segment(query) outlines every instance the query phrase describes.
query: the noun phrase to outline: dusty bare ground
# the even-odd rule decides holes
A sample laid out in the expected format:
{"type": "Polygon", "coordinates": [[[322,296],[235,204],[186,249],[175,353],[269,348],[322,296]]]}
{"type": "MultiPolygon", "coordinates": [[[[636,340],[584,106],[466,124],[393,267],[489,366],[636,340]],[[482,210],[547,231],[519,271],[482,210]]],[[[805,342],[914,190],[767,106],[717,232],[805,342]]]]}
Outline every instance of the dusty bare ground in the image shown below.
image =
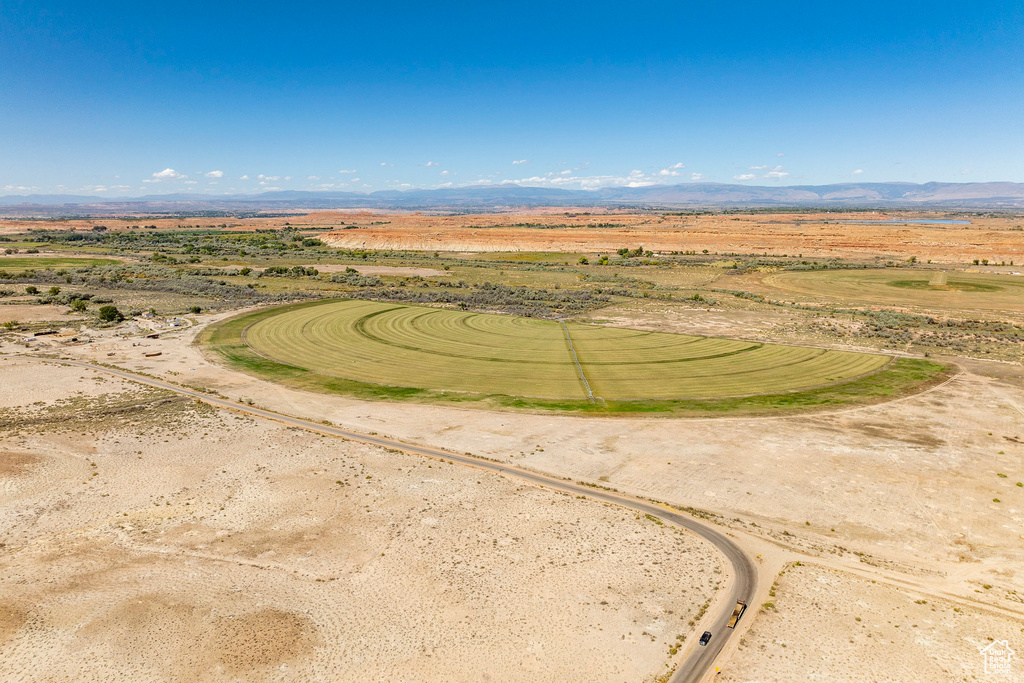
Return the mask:
{"type": "MultiPolygon", "coordinates": [[[[993,217],[973,219],[971,225],[876,225],[825,223],[821,214],[736,215],[720,216],[667,216],[626,214],[518,216],[484,215],[446,217],[405,215],[386,216],[386,220],[368,221],[333,213],[331,222],[348,219],[356,227],[324,233],[320,238],[333,246],[354,249],[397,249],[453,251],[519,251],[612,252],[620,248],[641,246],[652,251],[681,251],[802,256],[808,258],[868,257],[885,256],[968,264],[975,258],[1019,263],[1024,262],[1024,239],[1018,229],[1019,219],[993,217]]],[[[865,220],[862,214],[829,214],[828,220],[865,220]]],[[[315,212],[306,218],[312,228],[325,222],[315,212]]],[[[883,220],[889,217],[880,214],[867,217],[872,220],[883,220]]]]}
{"type": "Polygon", "coordinates": [[[663,673],[673,644],[725,576],[712,549],[695,537],[650,522],[622,509],[514,483],[496,475],[289,429],[76,368],[7,359],[0,366],[0,680],[416,680],[641,681],[663,673]]]}
{"type": "Polygon", "coordinates": [[[0,322],[14,321],[23,323],[34,322],[45,322],[52,321],[67,327],[79,323],[89,316],[70,313],[70,307],[63,305],[44,305],[9,301],[0,303],[0,322]]]}
{"type": "Polygon", "coordinates": [[[1010,677],[986,675],[983,649],[996,641],[1006,641],[1015,652],[1024,652],[1024,631],[1019,620],[968,605],[954,603],[818,565],[789,566],[777,581],[774,595],[744,637],[733,663],[717,680],[733,683],[751,683],[757,681],[905,681],[1024,680],[1024,670],[1019,661],[1011,663],[1019,675],[1010,677]]]}

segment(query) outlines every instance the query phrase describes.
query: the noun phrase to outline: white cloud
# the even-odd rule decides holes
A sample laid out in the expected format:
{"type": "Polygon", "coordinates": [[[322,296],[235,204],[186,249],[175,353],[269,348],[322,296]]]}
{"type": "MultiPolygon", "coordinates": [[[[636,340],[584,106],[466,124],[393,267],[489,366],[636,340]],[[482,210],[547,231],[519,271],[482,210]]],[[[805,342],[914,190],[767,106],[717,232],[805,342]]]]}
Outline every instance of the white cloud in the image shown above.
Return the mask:
{"type": "Polygon", "coordinates": [[[694,172],[690,174],[690,179],[694,181],[696,181],[701,180],[705,178],[705,175],[701,173],[695,172],[694,172]]]}
{"type": "Polygon", "coordinates": [[[286,176],[284,179],[287,181],[293,180],[291,176],[286,176]]]}
{"type": "Polygon", "coordinates": [[[348,170],[343,169],[338,171],[339,174],[354,174],[358,171],[354,169],[348,170]]]}
{"type": "Polygon", "coordinates": [[[195,180],[187,180],[183,182],[185,183],[183,184],[196,184],[199,182],[195,180]]]}
{"type": "Polygon", "coordinates": [[[143,180],[146,183],[156,183],[165,180],[171,180],[188,178],[187,176],[180,173],[171,168],[167,168],[162,171],[153,173],[152,178],[143,180]]]}
{"type": "Polygon", "coordinates": [[[320,177],[318,176],[313,176],[311,175],[306,177],[309,180],[320,180],[320,177]]]}
{"type": "MultiPolygon", "coordinates": [[[[525,178],[502,180],[499,185],[515,185],[535,187],[552,187],[594,190],[606,187],[642,187],[657,184],[657,179],[653,176],[648,176],[639,170],[634,170],[625,176],[604,175],[594,176],[575,176],[565,171],[548,173],[542,176],[534,176],[525,178]]],[[[481,179],[464,185],[493,185],[494,181],[487,179],[481,179]]]]}
{"type": "Polygon", "coordinates": [[[676,177],[681,175],[680,170],[686,167],[681,163],[677,163],[673,165],[659,171],[657,175],[664,177],[676,177]]]}
{"type": "Polygon", "coordinates": [[[777,153],[776,156],[780,158],[784,157],[786,155],[783,153],[777,153]]]}
{"type": "Polygon", "coordinates": [[[381,162],[380,165],[382,167],[393,167],[394,165],[395,164],[390,164],[386,162],[381,162]]]}
{"type": "Polygon", "coordinates": [[[79,191],[84,192],[105,192],[109,190],[106,186],[98,185],[93,185],[91,186],[85,186],[79,189],[79,191]]]}
{"type": "Polygon", "coordinates": [[[248,180],[249,178],[249,176],[247,174],[240,177],[241,180],[248,180]]]}
{"type": "MultiPolygon", "coordinates": [[[[765,179],[779,180],[787,177],[791,174],[783,170],[784,167],[780,165],[772,166],[766,164],[747,167],[751,171],[766,171],[760,175],[753,173],[747,173],[734,176],[734,179],[742,181],[752,180],[759,177],[765,179]]],[[[784,156],[780,154],[776,156],[784,156]]]]}
{"type": "Polygon", "coordinates": [[[442,171],[440,173],[441,176],[455,175],[453,172],[446,170],[442,171]]]}
{"type": "Polygon", "coordinates": [[[206,173],[205,176],[209,178],[222,178],[224,174],[223,171],[216,170],[212,171],[206,173]]]}
{"type": "Polygon", "coordinates": [[[280,177],[278,176],[269,176],[261,174],[257,176],[257,178],[264,181],[276,181],[280,179],[280,177]]]}
{"type": "Polygon", "coordinates": [[[437,162],[429,161],[424,164],[422,164],[423,166],[428,167],[436,167],[441,165],[437,162]]]}
{"type": "Polygon", "coordinates": [[[530,160],[526,159],[523,159],[519,160],[514,160],[512,161],[512,165],[522,165],[530,163],[530,160]]]}
{"type": "Polygon", "coordinates": [[[852,172],[852,175],[859,175],[864,173],[865,172],[861,169],[857,169],[852,172]]]}

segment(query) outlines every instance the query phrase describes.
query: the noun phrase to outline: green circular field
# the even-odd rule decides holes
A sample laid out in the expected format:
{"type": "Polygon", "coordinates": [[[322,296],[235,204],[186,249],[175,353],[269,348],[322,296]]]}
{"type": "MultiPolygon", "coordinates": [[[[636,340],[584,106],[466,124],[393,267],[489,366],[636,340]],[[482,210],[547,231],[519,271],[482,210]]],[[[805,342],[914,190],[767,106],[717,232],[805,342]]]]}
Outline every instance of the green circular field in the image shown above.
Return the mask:
{"type": "Polygon", "coordinates": [[[907,306],[938,310],[955,309],[962,312],[977,311],[1001,311],[1024,312],[1024,276],[997,274],[893,269],[792,271],[775,273],[763,278],[763,283],[777,290],[806,296],[860,304],[907,306]]]}
{"type": "MultiPolygon", "coordinates": [[[[424,398],[461,401],[495,399],[502,405],[577,408],[582,404],[621,407],[631,402],[658,409],[655,404],[695,401],[706,408],[712,402],[743,397],[785,396],[789,405],[800,395],[860,395],[852,384],[892,372],[892,358],[878,355],[651,332],[545,320],[368,301],[345,300],[288,306],[232,319],[209,331],[204,338],[234,366],[266,377],[323,390],[396,398],[424,398]],[[569,334],[579,365],[574,358],[565,333],[569,334]]],[[[926,376],[934,375],[942,366],[933,366],[926,376]]]]}

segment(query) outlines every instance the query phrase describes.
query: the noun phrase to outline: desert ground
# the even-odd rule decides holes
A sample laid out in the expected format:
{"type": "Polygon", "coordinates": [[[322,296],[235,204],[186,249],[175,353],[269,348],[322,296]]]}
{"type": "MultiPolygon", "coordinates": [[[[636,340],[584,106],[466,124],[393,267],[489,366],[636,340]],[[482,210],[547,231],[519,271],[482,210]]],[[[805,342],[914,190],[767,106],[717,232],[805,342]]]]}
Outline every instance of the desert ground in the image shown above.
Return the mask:
{"type": "Polygon", "coordinates": [[[1024,263],[1024,220],[1014,214],[916,212],[744,213],[714,214],[710,212],[644,212],[542,209],[483,214],[400,213],[319,211],[264,218],[201,218],[105,217],[96,219],[38,220],[0,219],[0,235],[50,229],[90,231],[99,224],[110,230],[183,229],[242,231],[294,228],[324,236],[325,241],[335,247],[349,249],[406,250],[454,252],[517,252],[550,251],[588,253],[613,252],[620,247],[641,245],[652,251],[685,251],[772,255],[800,255],[807,258],[872,257],[916,258],[938,262],[970,262],[976,258],[999,262],[1024,263]],[[969,225],[887,224],[842,223],[846,221],[877,221],[945,219],[970,220],[969,225]]]}
{"type": "MultiPolygon", "coordinates": [[[[530,680],[654,680],[675,665],[702,629],[688,622],[730,577],[719,555],[700,541],[617,509],[444,464],[300,432],[176,399],[73,368],[0,360],[4,466],[0,510],[5,521],[3,661],[38,662],[53,679],[78,676],[159,678],[165,669],[207,679],[316,678],[329,669],[385,680],[509,680],[508,671],[528,671],[530,680]],[[180,642],[202,640],[204,648],[185,652],[180,642]],[[118,649],[142,654],[115,662],[118,649]],[[344,657],[325,643],[344,644],[344,657]]],[[[801,277],[806,271],[751,263],[740,269],[718,260],[670,267],[614,263],[616,283],[637,289],[572,315],[577,322],[929,358],[952,365],[951,378],[912,396],[857,407],[786,415],[671,418],[487,410],[306,392],[230,369],[197,340],[205,329],[240,311],[211,296],[104,288],[95,279],[68,284],[160,315],[101,326],[91,311],[70,319],[66,306],[40,304],[17,293],[0,301],[0,319],[26,323],[0,335],[0,353],[72,358],[122,367],[289,415],[480,457],[692,509],[732,536],[759,565],[758,595],[719,662],[722,680],[984,680],[982,648],[997,639],[1024,653],[1024,385],[1019,336],[1024,313],[1008,287],[957,310],[915,289],[897,306],[854,301],[843,291],[794,296],[778,276],[801,277]],[[61,333],[24,340],[45,325],[61,333]],[[878,315],[895,316],[900,327],[880,325],[878,315]],[[202,303],[202,313],[184,313],[192,300],[202,303]]],[[[746,245],[778,234],[781,253],[811,253],[809,233],[829,229],[817,254],[853,254],[859,268],[877,254],[918,258],[886,271],[901,278],[920,277],[929,259],[1003,283],[1016,276],[971,264],[974,258],[1024,261],[1016,217],[973,217],[971,226],[818,225],[801,237],[775,215],[749,217],[731,238],[746,245]],[[885,230],[907,231],[906,239],[884,243],[885,230]]],[[[351,251],[323,264],[345,278],[347,267],[429,268],[451,274],[434,276],[379,272],[390,292],[438,286],[430,278],[479,282],[499,276],[522,287],[603,285],[607,266],[562,266],[578,254],[525,255],[521,270],[505,255],[491,268],[478,241],[472,254],[370,258],[351,251]]],[[[366,225],[335,233],[390,228],[393,239],[436,216],[315,215],[272,220],[330,227],[361,221],[366,225]]],[[[300,288],[348,286],[328,280],[249,278],[258,293],[295,297],[300,288]]],[[[548,245],[575,247],[576,231],[607,232],[581,224],[572,228],[516,228],[548,245]]],[[[650,232],[613,241],[658,248],[650,232]]],[[[565,215],[534,214],[529,221],[568,222],[565,215]]],[[[678,217],[727,225],[733,216],[678,217]]],[[[595,223],[627,218],[591,215],[570,218],[595,223]]],[[[227,257],[234,268],[271,262],[227,257]]],[[[281,265],[320,263],[300,253],[281,265]]],[[[264,297],[247,311],[275,304],[264,297]]]]}
{"type": "Polygon", "coordinates": [[[958,681],[991,678],[1007,680],[1007,676],[986,675],[983,650],[998,641],[1005,641],[1017,653],[1024,647],[1024,632],[1015,618],[940,599],[902,587],[884,584],[832,568],[805,564],[787,566],[772,589],[774,593],[739,647],[734,667],[718,678],[733,683],[794,680],[794,672],[800,672],[801,680],[877,681],[881,680],[958,681]],[[843,667],[841,674],[837,671],[837,662],[843,667]]]}
{"type": "Polygon", "coordinates": [[[534,680],[650,680],[664,671],[669,649],[724,579],[718,558],[705,542],[615,507],[570,497],[443,463],[311,434],[244,417],[80,369],[2,360],[0,547],[0,678],[7,680],[508,680],[509,670],[534,680]]]}

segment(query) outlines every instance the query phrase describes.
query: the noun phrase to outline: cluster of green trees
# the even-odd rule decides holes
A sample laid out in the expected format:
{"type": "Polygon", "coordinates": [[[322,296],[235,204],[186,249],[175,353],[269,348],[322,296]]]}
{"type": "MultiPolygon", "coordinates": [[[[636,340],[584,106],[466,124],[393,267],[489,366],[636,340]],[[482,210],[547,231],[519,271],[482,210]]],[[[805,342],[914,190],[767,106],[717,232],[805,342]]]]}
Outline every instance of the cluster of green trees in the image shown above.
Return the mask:
{"type": "Polygon", "coordinates": [[[156,231],[152,232],[110,231],[103,226],[95,226],[91,232],[71,231],[33,231],[30,237],[32,241],[56,244],[87,244],[106,247],[112,252],[126,252],[153,251],[161,254],[153,259],[158,262],[177,262],[171,254],[179,254],[191,257],[187,261],[198,262],[201,256],[226,256],[271,255],[304,250],[315,250],[321,253],[327,253],[323,242],[318,239],[306,237],[294,230],[272,230],[241,233],[227,233],[216,231],[156,231]]]}
{"type": "Polygon", "coordinates": [[[297,265],[290,268],[282,266],[271,266],[264,269],[262,273],[263,276],[309,277],[314,277],[319,276],[319,272],[316,268],[297,265]]]}

